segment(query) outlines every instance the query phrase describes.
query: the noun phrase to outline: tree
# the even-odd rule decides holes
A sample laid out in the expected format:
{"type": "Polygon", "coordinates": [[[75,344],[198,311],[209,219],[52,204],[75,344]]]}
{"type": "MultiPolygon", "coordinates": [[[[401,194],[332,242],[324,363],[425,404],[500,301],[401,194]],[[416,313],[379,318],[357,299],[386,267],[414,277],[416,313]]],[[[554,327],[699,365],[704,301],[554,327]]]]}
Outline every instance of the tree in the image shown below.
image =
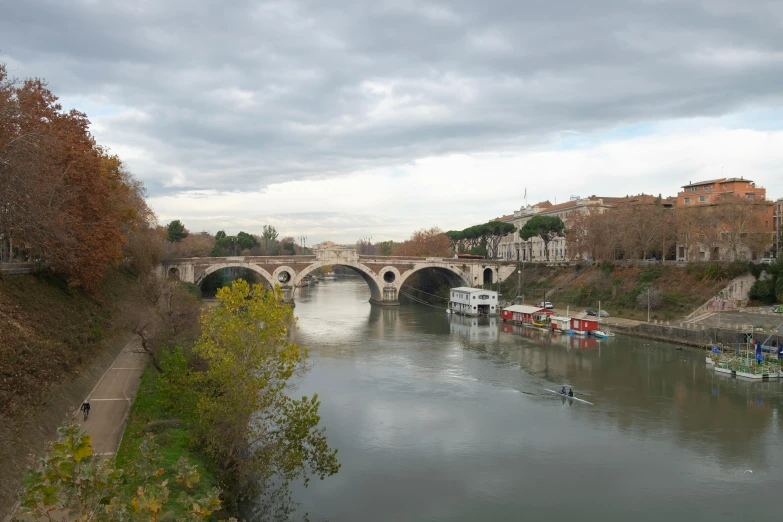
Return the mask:
{"type": "Polygon", "coordinates": [[[21,255],[25,259],[47,261],[53,269],[68,276],[69,284],[96,294],[108,266],[119,262],[127,252],[122,249],[136,231],[154,227],[154,216],[144,201],[143,186],[128,173],[119,159],[98,145],[90,133],[87,115],[74,110],[65,112],[41,79],[29,79],[21,83],[9,78],[4,65],[0,64],[0,258],[5,262],[21,255]]]}
{"type": "Polygon", "coordinates": [[[172,516],[169,500],[173,484],[179,484],[180,496],[178,500],[188,517],[180,520],[199,520],[207,518],[220,507],[219,490],[214,489],[204,498],[195,498],[190,490],[199,479],[198,470],[183,457],[173,472],[159,467],[160,452],[152,437],[148,437],[140,446],[141,457],[129,471],[116,468],[112,460],[104,460],[93,453],[90,436],[73,423],[67,423],[58,429],[59,440],[49,447],[45,457],[40,459],[35,469],[28,469],[24,480],[20,506],[20,513],[36,520],[61,520],[106,522],[111,521],[158,521],[172,516]]]}
{"type": "Polygon", "coordinates": [[[488,246],[488,251],[494,259],[498,257],[498,250],[499,244],[503,237],[505,237],[516,231],[516,227],[510,223],[498,221],[490,221],[485,225],[489,235],[488,246]]]}
{"type": "Polygon", "coordinates": [[[256,484],[263,488],[271,485],[274,478],[286,488],[291,481],[301,477],[307,482],[311,473],[323,478],[338,471],[336,451],[329,448],[318,415],[319,404],[317,396],[294,399],[285,394],[291,379],[306,371],[307,350],[291,342],[288,333],[294,321],[292,308],[283,302],[279,287],[267,292],[260,284],[252,286],[238,278],[231,287],[221,288],[217,294],[218,304],[202,315],[202,333],[194,348],[194,354],[205,370],[191,373],[186,365],[180,365],[180,375],[189,380],[188,393],[196,410],[191,415],[197,424],[199,437],[205,451],[241,485],[251,487],[256,484]]]}
{"type": "Polygon", "coordinates": [[[362,238],[356,242],[356,247],[358,255],[375,255],[377,252],[377,246],[373,244],[371,238],[362,238]]]}
{"type": "Polygon", "coordinates": [[[242,250],[249,250],[259,245],[259,244],[254,236],[246,232],[240,231],[237,235],[237,240],[242,250]]]}
{"type": "Polygon", "coordinates": [[[280,240],[280,255],[295,255],[295,245],[293,237],[286,237],[280,240]]]}
{"type": "Polygon", "coordinates": [[[638,293],[636,300],[637,307],[643,309],[647,309],[649,305],[649,310],[656,310],[662,307],[664,304],[663,298],[660,291],[651,287],[647,287],[638,293]]]}
{"type": "Polygon", "coordinates": [[[177,243],[182,241],[189,234],[184,225],[180,220],[172,220],[167,226],[167,237],[169,242],[173,243],[177,243]]]}
{"type": "Polygon", "coordinates": [[[455,255],[459,253],[461,249],[463,241],[465,240],[465,236],[464,231],[452,231],[454,230],[445,232],[446,237],[452,242],[452,246],[453,254],[455,255]]]}
{"type": "Polygon", "coordinates": [[[179,281],[159,279],[155,274],[150,274],[137,280],[120,316],[122,325],[140,338],[141,351],[149,356],[152,363],[159,372],[163,372],[160,362],[162,352],[167,349],[172,349],[176,346],[190,346],[198,335],[198,323],[201,307],[201,300],[179,281]]]}
{"type": "Polygon", "coordinates": [[[547,261],[549,261],[549,251],[548,246],[549,242],[557,236],[565,234],[565,226],[561,218],[556,216],[551,216],[535,215],[520,228],[520,238],[526,241],[533,237],[539,237],[543,240],[547,261]]]}
{"type": "MultiPolygon", "coordinates": [[[[740,248],[751,248],[749,237],[756,233],[764,233],[763,222],[763,213],[765,209],[765,203],[752,201],[733,195],[724,195],[713,209],[719,222],[722,243],[732,252],[732,260],[737,260],[740,248]]],[[[766,238],[767,248],[771,243],[771,239],[767,233],[766,238]]],[[[756,243],[752,246],[756,250],[765,250],[756,243]]]]}
{"type": "Polygon", "coordinates": [[[399,244],[395,250],[394,255],[402,256],[421,257],[449,257],[450,241],[442,231],[438,227],[433,227],[429,229],[422,229],[413,233],[410,239],[399,244]]]}
{"type": "Polygon", "coordinates": [[[391,256],[397,247],[399,245],[393,241],[384,241],[376,244],[377,254],[383,256],[391,256]]]}

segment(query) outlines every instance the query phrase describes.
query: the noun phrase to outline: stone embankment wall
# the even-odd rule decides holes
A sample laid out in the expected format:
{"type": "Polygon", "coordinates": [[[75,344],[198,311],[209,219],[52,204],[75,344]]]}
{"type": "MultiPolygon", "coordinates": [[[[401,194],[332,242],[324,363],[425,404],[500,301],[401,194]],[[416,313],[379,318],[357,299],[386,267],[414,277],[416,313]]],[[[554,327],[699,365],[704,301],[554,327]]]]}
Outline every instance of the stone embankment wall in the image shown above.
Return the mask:
{"type": "MultiPolygon", "coordinates": [[[[712,328],[701,328],[696,325],[692,328],[686,328],[661,324],[651,324],[643,323],[630,327],[612,327],[616,331],[635,336],[652,339],[666,341],[678,344],[703,347],[708,344],[715,343],[732,344],[740,341],[742,332],[735,330],[712,328]]],[[[758,339],[768,345],[775,346],[783,340],[783,336],[766,333],[755,333],[758,339]]]]}
{"type": "Polygon", "coordinates": [[[747,303],[749,292],[756,280],[752,274],[747,274],[736,278],[729,283],[726,287],[708,301],[691,313],[686,319],[693,319],[693,318],[711,311],[711,303],[718,303],[727,301],[736,303],[735,308],[741,307],[747,303]]]}
{"type": "Polygon", "coordinates": [[[4,274],[9,275],[32,274],[43,265],[36,263],[0,263],[0,275],[4,274]]]}

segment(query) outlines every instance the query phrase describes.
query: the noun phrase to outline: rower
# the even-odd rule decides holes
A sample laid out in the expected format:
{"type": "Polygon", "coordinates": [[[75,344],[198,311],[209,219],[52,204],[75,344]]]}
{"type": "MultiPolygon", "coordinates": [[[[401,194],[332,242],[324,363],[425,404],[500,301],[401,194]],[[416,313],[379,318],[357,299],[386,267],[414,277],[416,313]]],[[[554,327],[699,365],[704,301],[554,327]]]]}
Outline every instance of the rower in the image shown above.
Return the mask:
{"type": "Polygon", "coordinates": [[[560,393],[564,395],[566,395],[566,388],[567,387],[563,386],[560,393]]]}
{"type": "Polygon", "coordinates": [[[575,396],[574,395],[573,392],[571,388],[569,388],[568,396],[571,397],[575,396]]]}

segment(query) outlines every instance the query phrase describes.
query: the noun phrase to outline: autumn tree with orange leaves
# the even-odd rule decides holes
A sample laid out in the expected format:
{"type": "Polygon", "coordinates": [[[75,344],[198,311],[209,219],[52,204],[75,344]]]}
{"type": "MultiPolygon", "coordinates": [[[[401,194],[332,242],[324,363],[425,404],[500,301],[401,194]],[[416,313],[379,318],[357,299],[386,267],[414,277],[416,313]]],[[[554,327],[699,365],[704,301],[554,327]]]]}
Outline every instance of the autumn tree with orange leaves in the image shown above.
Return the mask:
{"type": "Polygon", "coordinates": [[[147,260],[130,262],[137,265],[149,265],[155,262],[154,215],[145,203],[143,186],[129,173],[120,160],[98,145],[90,133],[88,116],[75,110],[64,111],[54,95],[41,79],[28,79],[22,82],[10,78],[4,65],[0,64],[0,261],[46,261],[54,270],[67,276],[70,284],[95,294],[108,266],[146,250],[147,260]],[[140,237],[149,234],[150,241],[142,248],[140,237]]]}
{"type": "Polygon", "coordinates": [[[417,231],[412,234],[410,239],[399,244],[393,251],[393,255],[398,256],[429,257],[450,257],[451,240],[447,237],[443,231],[436,227],[428,229],[422,229],[417,231]]]}

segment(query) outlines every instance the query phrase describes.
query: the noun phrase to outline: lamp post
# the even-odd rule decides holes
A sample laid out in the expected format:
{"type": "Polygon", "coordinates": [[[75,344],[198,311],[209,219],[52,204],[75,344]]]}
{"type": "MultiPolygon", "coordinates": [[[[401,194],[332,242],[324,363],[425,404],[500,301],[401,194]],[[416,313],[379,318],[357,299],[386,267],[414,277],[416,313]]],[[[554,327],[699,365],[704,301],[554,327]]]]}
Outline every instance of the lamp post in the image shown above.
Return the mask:
{"type": "Polygon", "coordinates": [[[649,324],[650,320],[650,292],[651,288],[649,287],[648,286],[647,292],[648,310],[648,314],[647,321],[649,324]]]}

